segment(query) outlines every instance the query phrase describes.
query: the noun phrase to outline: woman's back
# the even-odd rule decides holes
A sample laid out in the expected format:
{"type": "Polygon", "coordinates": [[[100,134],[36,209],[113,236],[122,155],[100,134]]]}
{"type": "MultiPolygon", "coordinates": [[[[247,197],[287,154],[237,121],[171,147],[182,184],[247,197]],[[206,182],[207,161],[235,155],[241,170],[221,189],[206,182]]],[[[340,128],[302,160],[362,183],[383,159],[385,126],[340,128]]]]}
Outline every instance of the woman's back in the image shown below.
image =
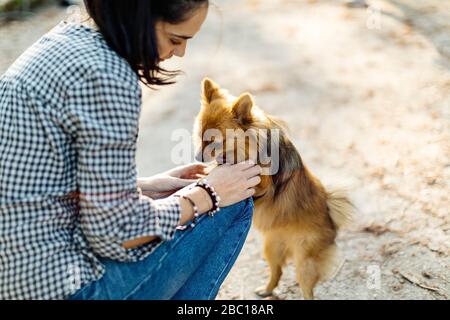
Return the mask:
{"type": "MultiPolygon", "coordinates": [[[[89,249],[78,222],[79,204],[77,148],[73,142],[86,122],[80,121],[83,117],[83,108],[90,108],[90,100],[95,103],[96,93],[89,88],[77,93],[85,98],[76,105],[79,117],[75,118],[67,103],[74,103],[68,98],[85,79],[103,78],[106,71],[111,82],[124,83],[129,86],[136,99],[135,105],[139,105],[139,84],[136,76],[127,63],[110,49],[99,33],[85,26],[69,24],[62,22],[25,52],[0,79],[0,299],[60,299],[74,292],[81,284],[99,278],[103,271],[103,267],[89,249]]],[[[139,110],[135,110],[133,120],[137,119],[139,110]]]]}

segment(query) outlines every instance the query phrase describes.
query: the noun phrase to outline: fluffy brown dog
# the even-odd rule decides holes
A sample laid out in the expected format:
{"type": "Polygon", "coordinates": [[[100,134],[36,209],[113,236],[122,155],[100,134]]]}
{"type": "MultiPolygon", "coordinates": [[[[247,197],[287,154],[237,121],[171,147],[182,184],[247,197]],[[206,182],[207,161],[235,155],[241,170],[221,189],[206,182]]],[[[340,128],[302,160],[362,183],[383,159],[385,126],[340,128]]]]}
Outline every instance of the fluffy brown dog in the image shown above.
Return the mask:
{"type": "Polygon", "coordinates": [[[274,134],[258,135],[259,129],[278,129],[278,170],[272,174],[262,176],[261,182],[256,188],[255,199],[255,209],[253,222],[257,229],[261,231],[264,237],[264,255],[270,267],[271,275],[269,283],[256,292],[261,296],[270,296],[277,285],[282,274],[282,268],[286,263],[288,258],[293,258],[296,268],[297,280],[306,299],[314,299],[313,289],[318,282],[327,278],[337,265],[335,241],[338,229],[350,220],[353,207],[343,191],[328,192],[303,163],[298,151],[287,137],[284,124],[255,106],[252,96],[247,93],[237,98],[233,97],[208,78],[203,81],[202,106],[195,123],[194,143],[198,149],[196,159],[204,161],[219,160],[219,162],[235,163],[244,160],[252,159],[266,169],[268,165],[250,151],[252,142],[256,144],[257,150],[270,149],[274,134]],[[251,132],[244,137],[238,137],[237,146],[226,137],[230,129],[251,132]],[[215,132],[214,139],[207,132],[215,132]]]}

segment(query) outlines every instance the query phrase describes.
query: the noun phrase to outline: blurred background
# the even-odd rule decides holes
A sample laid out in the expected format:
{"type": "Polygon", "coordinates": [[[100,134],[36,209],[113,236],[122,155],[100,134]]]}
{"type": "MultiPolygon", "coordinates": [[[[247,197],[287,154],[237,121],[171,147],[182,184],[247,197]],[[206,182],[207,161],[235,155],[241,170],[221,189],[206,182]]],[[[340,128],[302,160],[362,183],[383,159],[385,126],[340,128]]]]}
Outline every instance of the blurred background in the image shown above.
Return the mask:
{"type": "MultiPolygon", "coordinates": [[[[154,91],[144,89],[137,162],[140,176],[155,174],[176,165],[171,160],[171,152],[176,143],[171,134],[178,129],[192,130],[193,119],[200,107],[200,81],[207,75],[236,96],[247,90],[255,95],[257,104],[266,111],[280,117],[289,123],[292,138],[307,165],[327,185],[346,185],[358,210],[355,224],[339,236],[338,243],[343,253],[343,263],[332,279],[317,287],[317,299],[450,299],[450,1],[434,0],[381,0],[359,1],[317,0],[216,0],[204,27],[197,37],[190,41],[185,58],[170,60],[165,67],[184,71],[177,84],[154,91]]],[[[70,19],[82,10],[81,3],[74,1],[0,0],[0,75],[30,45],[63,19],[70,19]]],[[[256,299],[254,289],[266,283],[269,274],[267,266],[261,255],[261,236],[253,229],[239,259],[220,291],[219,299],[256,299]]],[[[296,284],[293,264],[285,269],[275,299],[303,299],[296,284]]]]}

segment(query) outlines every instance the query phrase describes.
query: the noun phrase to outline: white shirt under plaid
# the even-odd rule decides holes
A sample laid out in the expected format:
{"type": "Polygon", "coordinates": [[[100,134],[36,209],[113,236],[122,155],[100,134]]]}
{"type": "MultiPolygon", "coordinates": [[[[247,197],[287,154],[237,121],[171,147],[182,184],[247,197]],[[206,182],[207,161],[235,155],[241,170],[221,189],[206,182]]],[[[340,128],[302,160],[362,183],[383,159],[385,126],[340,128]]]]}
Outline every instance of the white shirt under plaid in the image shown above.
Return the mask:
{"type": "Polygon", "coordinates": [[[180,216],[180,206],[177,198],[153,200],[141,194],[137,184],[137,173],[135,160],[141,102],[141,91],[138,78],[126,61],[110,49],[99,32],[85,26],[62,22],[26,51],[0,78],[0,299],[64,299],[89,282],[100,279],[105,269],[97,257],[105,257],[121,261],[137,261],[145,258],[162,242],[173,238],[180,216]],[[120,245],[125,241],[146,236],[158,236],[161,240],[132,249],[125,249],[120,245]]]}

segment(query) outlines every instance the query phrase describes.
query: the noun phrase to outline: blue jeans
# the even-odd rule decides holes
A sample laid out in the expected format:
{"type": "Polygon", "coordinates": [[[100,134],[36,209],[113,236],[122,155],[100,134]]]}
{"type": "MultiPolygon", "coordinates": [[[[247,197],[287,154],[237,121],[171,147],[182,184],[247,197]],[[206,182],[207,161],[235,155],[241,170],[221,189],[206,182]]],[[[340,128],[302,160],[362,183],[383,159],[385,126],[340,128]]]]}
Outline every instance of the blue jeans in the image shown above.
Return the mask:
{"type": "Polygon", "coordinates": [[[253,210],[253,202],[251,198],[231,206],[223,208],[213,218],[203,214],[195,228],[182,231],[177,230],[173,239],[162,243],[147,257],[143,260],[138,262],[120,262],[102,258],[101,262],[105,265],[106,271],[102,278],[83,287],[68,299],[73,300],[209,300],[215,298],[221,285],[234,264],[242,248],[251,225],[253,210]]]}

